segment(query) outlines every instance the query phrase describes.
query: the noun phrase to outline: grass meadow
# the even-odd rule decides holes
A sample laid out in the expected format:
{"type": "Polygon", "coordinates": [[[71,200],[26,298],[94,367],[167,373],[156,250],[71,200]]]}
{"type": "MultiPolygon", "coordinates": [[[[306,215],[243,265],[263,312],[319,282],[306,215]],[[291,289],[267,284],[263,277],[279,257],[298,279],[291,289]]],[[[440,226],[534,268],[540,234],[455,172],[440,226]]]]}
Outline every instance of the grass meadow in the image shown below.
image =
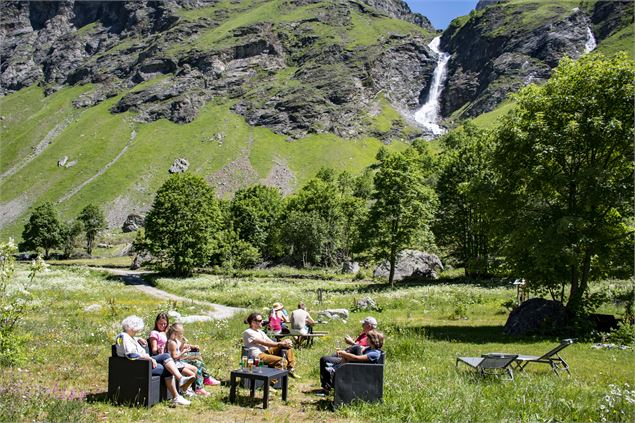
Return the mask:
{"type": "MultiPolygon", "coordinates": [[[[188,302],[161,302],[105,273],[76,266],[53,266],[49,273],[39,274],[28,287],[28,269],[19,268],[14,288],[24,288],[33,294],[33,301],[19,324],[19,332],[29,334],[27,361],[17,367],[0,369],[0,421],[93,421],[100,420],[139,421],[340,421],[414,422],[423,421],[632,421],[635,405],[633,373],[635,358],[632,349],[595,350],[589,342],[578,342],[561,353],[571,366],[572,376],[556,377],[546,365],[530,365],[512,381],[492,377],[482,378],[465,368],[455,369],[456,356],[474,356],[493,351],[541,355],[560,341],[554,338],[512,338],[501,335],[508,313],[500,304],[516,295],[510,284],[496,281],[466,284],[456,271],[435,282],[403,284],[391,290],[386,284],[370,280],[352,281],[348,276],[313,273],[315,279],[290,278],[296,270],[255,271],[238,276],[204,275],[183,279],[152,277],[152,282],[160,289],[193,299],[221,303],[265,312],[274,300],[283,302],[289,311],[301,299],[315,318],[319,310],[330,308],[353,308],[356,300],[370,295],[382,311],[352,311],[348,322],[334,321],[318,326],[330,334],[317,340],[313,347],[297,350],[299,379],[290,381],[289,402],[284,404],[277,393],[265,411],[260,402],[250,403],[247,390],[239,391],[240,399],[236,406],[228,403],[229,386],[211,387],[212,397],[195,399],[189,408],[170,408],[166,402],[149,409],[111,405],[103,399],[107,386],[107,360],[121,320],[132,313],[143,317],[148,327],[157,312],[176,308],[182,315],[197,314],[201,307],[188,302]],[[369,314],[375,316],[386,337],[385,395],[383,404],[355,404],[332,412],[329,398],[316,397],[311,391],[319,387],[318,357],[331,353],[346,333],[355,337],[361,328],[359,321],[369,314]],[[317,302],[317,288],[324,290],[322,303],[317,302]]],[[[228,320],[189,324],[185,326],[186,337],[200,344],[212,375],[227,382],[230,370],[238,366],[243,314],[228,320]]],[[[620,309],[608,307],[607,312],[621,313],[620,309]]]]}

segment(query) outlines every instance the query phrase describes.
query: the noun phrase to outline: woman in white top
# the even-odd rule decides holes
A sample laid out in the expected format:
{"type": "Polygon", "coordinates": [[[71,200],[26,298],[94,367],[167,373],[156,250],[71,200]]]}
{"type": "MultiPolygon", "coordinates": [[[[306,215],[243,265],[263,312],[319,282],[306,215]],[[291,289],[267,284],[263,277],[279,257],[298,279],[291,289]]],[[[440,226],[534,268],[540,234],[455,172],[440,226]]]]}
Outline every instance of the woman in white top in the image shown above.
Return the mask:
{"type": "Polygon", "coordinates": [[[123,332],[117,335],[115,342],[117,355],[121,357],[125,357],[131,360],[142,360],[151,361],[153,370],[152,375],[162,375],[165,379],[167,388],[173,396],[172,402],[177,405],[189,405],[191,402],[180,396],[176,388],[173,376],[179,381],[179,387],[185,391],[191,385],[194,380],[193,376],[186,377],[181,374],[170,355],[167,353],[150,356],[145,349],[147,342],[143,339],[134,336],[144,328],[143,320],[139,317],[134,315],[126,318],[122,321],[122,326],[123,332]]]}

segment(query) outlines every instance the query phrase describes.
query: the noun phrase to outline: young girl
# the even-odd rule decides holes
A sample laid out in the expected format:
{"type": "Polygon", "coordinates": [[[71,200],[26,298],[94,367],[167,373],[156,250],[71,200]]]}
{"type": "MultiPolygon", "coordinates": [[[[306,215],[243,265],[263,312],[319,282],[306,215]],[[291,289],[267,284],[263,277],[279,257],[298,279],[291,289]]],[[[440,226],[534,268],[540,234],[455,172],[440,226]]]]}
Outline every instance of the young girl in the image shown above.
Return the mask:
{"type": "Polygon", "coordinates": [[[150,350],[152,354],[161,354],[165,352],[165,346],[167,342],[167,337],[166,332],[169,325],[169,318],[167,313],[162,312],[157,315],[155,322],[154,329],[150,333],[149,338],[149,342],[150,350]]]}
{"type": "MultiPolygon", "coordinates": [[[[194,384],[195,392],[197,395],[207,396],[211,395],[204,389],[204,384],[220,384],[220,382],[210,377],[206,371],[204,363],[200,360],[191,358],[191,353],[198,351],[198,346],[187,344],[183,336],[184,330],[181,324],[175,323],[168,328],[167,335],[168,340],[166,346],[168,351],[174,360],[177,367],[182,368],[181,372],[188,375],[195,375],[196,379],[194,384]],[[211,379],[210,383],[206,383],[206,379],[211,379]]],[[[200,357],[197,353],[194,357],[200,357]]]]}

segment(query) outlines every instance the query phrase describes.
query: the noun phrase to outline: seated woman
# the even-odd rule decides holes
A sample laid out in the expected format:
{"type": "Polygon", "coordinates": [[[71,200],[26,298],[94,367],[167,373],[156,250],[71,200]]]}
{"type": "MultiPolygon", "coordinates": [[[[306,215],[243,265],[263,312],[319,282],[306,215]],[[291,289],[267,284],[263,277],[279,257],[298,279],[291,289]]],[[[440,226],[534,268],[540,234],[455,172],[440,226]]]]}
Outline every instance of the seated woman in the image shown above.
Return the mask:
{"type": "Polygon", "coordinates": [[[284,333],[282,332],[289,333],[285,323],[289,323],[289,319],[287,314],[285,314],[284,306],[281,303],[277,302],[273,304],[272,309],[269,316],[269,328],[273,333],[277,334],[284,333]]]}
{"type": "Polygon", "coordinates": [[[166,386],[173,398],[171,402],[175,405],[189,405],[191,402],[180,396],[176,388],[173,376],[178,380],[179,386],[182,390],[186,390],[195,381],[193,376],[186,377],[181,374],[172,358],[167,353],[150,356],[145,350],[146,340],[135,337],[136,334],[143,330],[144,326],[143,320],[139,317],[133,315],[126,318],[122,321],[122,326],[123,332],[117,335],[115,342],[117,355],[120,357],[125,357],[131,360],[141,360],[152,361],[152,375],[160,375],[165,378],[166,386]]]}
{"type": "Polygon", "coordinates": [[[359,355],[354,353],[343,350],[337,350],[336,353],[339,358],[341,358],[341,362],[331,366],[327,363],[320,367],[320,375],[321,385],[323,390],[320,394],[327,394],[333,388],[334,382],[334,378],[338,368],[345,363],[350,362],[377,363],[380,359],[384,342],[384,334],[375,330],[371,330],[367,332],[367,338],[369,346],[362,349],[359,355]]]}
{"type": "MultiPolygon", "coordinates": [[[[209,385],[213,386],[220,385],[220,381],[211,376],[206,367],[201,356],[198,345],[191,345],[184,339],[185,344],[190,347],[188,351],[182,353],[181,361],[196,366],[198,370],[196,380],[194,383],[194,388],[195,392],[203,390],[203,385],[209,385]]],[[[169,317],[167,313],[161,312],[156,316],[154,330],[150,332],[149,343],[151,354],[158,354],[166,352],[167,334],[167,330],[169,326],[169,317]]],[[[203,395],[205,394],[198,392],[203,395]]]]}
{"type": "Polygon", "coordinates": [[[291,341],[287,339],[279,342],[274,341],[267,336],[262,330],[263,319],[261,314],[253,312],[249,315],[246,320],[250,327],[243,332],[243,342],[246,349],[248,350],[249,358],[259,358],[263,363],[276,368],[280,368],[287,366],[290,377],[299,378],[295,371],[295,359],[291,341]]]}

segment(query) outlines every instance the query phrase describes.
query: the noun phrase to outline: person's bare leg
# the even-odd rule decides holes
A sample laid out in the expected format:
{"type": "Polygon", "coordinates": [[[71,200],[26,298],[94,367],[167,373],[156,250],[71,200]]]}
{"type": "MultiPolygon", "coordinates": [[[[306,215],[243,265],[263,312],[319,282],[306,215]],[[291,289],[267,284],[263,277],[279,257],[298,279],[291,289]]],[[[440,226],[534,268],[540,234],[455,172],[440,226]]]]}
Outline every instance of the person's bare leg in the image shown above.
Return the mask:
{"type": "Polygon", "coordinates": [[[165,378],[166,387],[172,396],[174,398],[175,398],[179,395],[177,389],[176,390],[175,378],[174,376],[170,376],[165,378]]]}

